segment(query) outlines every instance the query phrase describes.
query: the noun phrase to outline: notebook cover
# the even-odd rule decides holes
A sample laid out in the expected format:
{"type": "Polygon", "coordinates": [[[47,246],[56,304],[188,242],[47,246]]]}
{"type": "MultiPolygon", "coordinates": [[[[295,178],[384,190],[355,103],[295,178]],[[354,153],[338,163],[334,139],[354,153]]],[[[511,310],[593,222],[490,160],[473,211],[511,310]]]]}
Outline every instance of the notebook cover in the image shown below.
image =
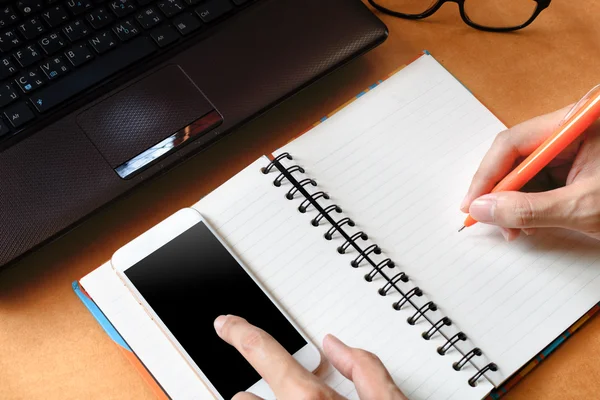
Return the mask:
{"type": "MultiPolygon", "coordinates": [[[[120,348],[125,356],[133,365],[143,378],[150,386],[152,390],[159,399],[170,399],[160,385],[123,339],[118,332],[76,280],[72,286],[75,292],[97,321],[109,336],[120,348]]],[[[588,321],[600,311],[600,302],[599,302],[538,354],[518,371],[506,380],[504,384],[490,393],[484,400],[496,400],[502,397],[538,365],[542,362],[588,321]]],[[[351,103],[376,87],[386,79],[403,69],[408,63],[390,73],[382,80],[376,82],[325,116],[305,130],[291,139],[290,142],[326,120],[351,103]]],[[[410,62],[412,62],[422,56],[431,54],[426,50],[410,62]]]]}

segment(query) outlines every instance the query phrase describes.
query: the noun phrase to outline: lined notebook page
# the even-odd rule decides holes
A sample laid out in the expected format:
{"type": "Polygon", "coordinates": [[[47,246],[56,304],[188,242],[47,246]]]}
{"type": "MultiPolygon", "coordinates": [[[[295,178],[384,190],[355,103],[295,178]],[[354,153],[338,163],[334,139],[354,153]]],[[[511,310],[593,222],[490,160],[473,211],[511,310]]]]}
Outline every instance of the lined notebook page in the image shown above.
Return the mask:
{"type": "MultiPolygon", "coordinates": [[[[451,360],[436,355],[435,348],[443,343],[439,337],[427,342],[419,335],[429,327],[422,319],[413,327],[405,320],[415,312],[411,309],[395,310],[390,305],[398,296],[381,296],[376,292],[382,281],[377,278],[371,284],[364,280],[365,269],[352,269],[347,258],[335,250],[344,242],[338,237],[331,241],[324,240],[323,235],[328,226],[313,227],[309,221],[318,214],[312,209],[303,214],[296,209],[302,200],[298,195],[291,202],[283,196],[292,187],[286,180],[279,189],[271,184],[277,173],[265,175],[259,170],[269,162],[266,158],[257,161],[204,199],[195,206],[241,258],[319,348],[326,333],[333,333],[351,345],[371,350],[380,356],[401,388],[414,399],[477,399],[483,397],[493,386],[483,379],[477,388],[472,388],[465,382],[475,372],[471,366],[461,373],[451,369],[451,360]]],[[[170,395],[176,399],[199,398],[201,384],[182,360],[111,271],[109,266],[104,266],[81,280],[83,286],[170,395]]],[[[326,364],[319,374],[340,393],[351,398],[357,398],[353,385],[326,364]]],[[[350,251],[347,256],[357,256],[350,251]]]]}
{"type": "Polygon", "coordinates": [[[496,135],[505,127],[457,81],[429,55],[424,56],[275,154],[286,151],[294,155],[294,162],[306,168],[306,175],[316,179],[320,188],[336,197],[346,213],[409,274],[412,280],[430,296],[447,316],[493,361],[499,365],[501,379],[507,378],[573,323],[600,299],[600,244],[592,239],[566,231],[544,231],[531,238],[524,237],[513,243],[506,243],[498,231],[480,224],[457,233],[464,219],[459,206],[477,166],[496,135]]]}

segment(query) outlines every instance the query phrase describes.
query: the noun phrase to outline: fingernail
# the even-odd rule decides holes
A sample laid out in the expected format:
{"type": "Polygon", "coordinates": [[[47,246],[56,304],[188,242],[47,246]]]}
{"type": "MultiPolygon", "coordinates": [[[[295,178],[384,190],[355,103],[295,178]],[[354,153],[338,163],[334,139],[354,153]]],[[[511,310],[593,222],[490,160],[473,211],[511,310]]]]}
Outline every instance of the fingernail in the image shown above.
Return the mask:
{"type": "Polygon", "coordinates": [[[335,351],[337,350],[346,349],[348,346],[343,343],[343,342],[333,335],[331,334],[327,334],[324,339],[324,343],[326,340],[329,344],[327,345],[330,349],[335,351]]]}
{"type": "Polygon", "coordinates": [[[497,203],[497,199],[495,195],[485,195],[474,200],[471,204],[469,210],[470,215],[476,220],[480,222],[487,223],[494,222],[494,214],[496,207],[497,203]]]}
{"type": "Polygon", "coordinates": [[[220,334],[222,327],[226,321],[228,316],[220,315],[222,316],[217,317],[214,322],[214,327],[217,333],[220,334]]]}
{"type": "Polygon", "coordinates": [[[506,228],[501,227],[500,230],[506,241],[509,241],[510,235],[510,231],[506,228]]]}
{"type": "Polygon", "coordinates": [[[460,206],[460,210],[464,212],[468,212],[469,201],[469,195],[467,194],[462,201],[460,206]]]}

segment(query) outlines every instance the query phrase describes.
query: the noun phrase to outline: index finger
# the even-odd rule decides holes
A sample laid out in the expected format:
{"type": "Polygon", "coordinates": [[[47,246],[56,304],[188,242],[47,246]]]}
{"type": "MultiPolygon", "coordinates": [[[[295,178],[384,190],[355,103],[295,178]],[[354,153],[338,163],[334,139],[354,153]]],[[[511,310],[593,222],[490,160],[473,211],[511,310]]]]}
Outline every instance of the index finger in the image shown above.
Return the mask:
{"type": "Polygon", "coordinates": [[[228,343],[236,348],[241,354],[265,380],[278,398],[283,398],[287,390],[293,390],[294,385],[298,390],[300,384],[312,381],[318,382],[317,378],[303,367],[270,335],[261,329],[248,323],[244,318],[229,315],[218,317],[215,321],[215,328],[219,336],[228,343]]]}
{"type": "Polygon", "coordinates": [[[490,193],[496,184],[512,170],[517,159],[528,156],[551,135],[571,107],[569,106],[554,112],[531,119],[499,134],[486,154],[473,178],[468,191],[460,207],[463,212],[467,212],[472,201],[484,194],[490,193]]]}

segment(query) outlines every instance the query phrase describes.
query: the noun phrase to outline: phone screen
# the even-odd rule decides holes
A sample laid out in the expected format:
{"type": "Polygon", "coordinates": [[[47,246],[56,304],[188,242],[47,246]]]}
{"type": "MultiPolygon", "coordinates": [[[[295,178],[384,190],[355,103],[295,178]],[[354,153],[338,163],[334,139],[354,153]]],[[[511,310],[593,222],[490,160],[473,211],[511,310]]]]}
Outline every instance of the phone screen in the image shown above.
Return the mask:
{"type": "Polygon", "coordinates": [[[238,392],[245,390],[261,379],[244,358],[231,346],[220,339],[214,330],[213,323],[217,316],[231,314],[240,316],[271,334],[292,355],[308,343],[290,323],[204,223],[200,222],[128,269],[124,273],[211,383],[224,398],[230,398],[238,392]]]}

